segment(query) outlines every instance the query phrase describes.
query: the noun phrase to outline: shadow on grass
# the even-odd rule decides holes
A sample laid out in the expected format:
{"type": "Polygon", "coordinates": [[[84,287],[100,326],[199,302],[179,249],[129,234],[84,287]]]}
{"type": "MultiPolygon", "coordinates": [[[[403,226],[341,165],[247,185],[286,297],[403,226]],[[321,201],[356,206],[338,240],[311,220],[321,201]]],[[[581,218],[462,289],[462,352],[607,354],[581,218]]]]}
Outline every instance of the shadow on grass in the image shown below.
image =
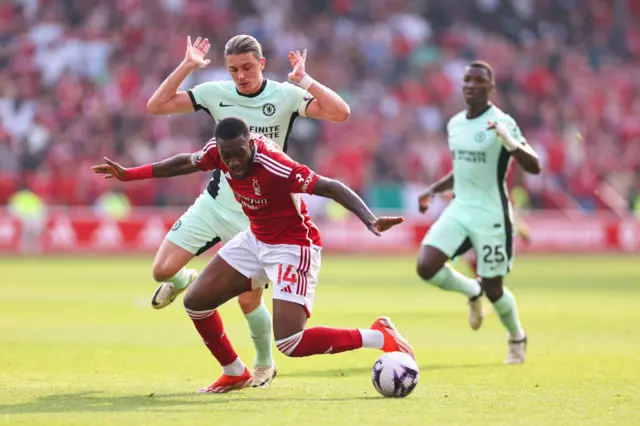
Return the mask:
{"type": "Polygon", "coordinates": [[[9,405],[0,405],[0,414],[56,413],[77,412],[101,412],[128,411],[164,409],[168,407],[191,406],[231,402],[233,400],[193,398],[184,399],[188,396],[194,396],[194,393],[183,393],[143,395],[106,396],[98,391],[47,395],[38,397],[28,402],[9,405]]]}
{"type": "MultiPolygon", "coordinates": [[[[291,373],[279,373],[278,376],[283,378],[288,377],[348,377],[357,375],[370,374],[373,364],[369,367],[364,367],[345,369],[337,369],[310,371],[299,371],[291,373]]],[[[454,369],[458,369],[462,370],[467,369],[479,369],[484,368],[495,367],[499,364],[493,363],[485,363],[483,364],[466,364],[462,365],[446,364],[439,364],[420,365],[419,368],[421,373],[423,374],[429,371],[454,369]]]]}
{"type": "MultiPolygon", "coordinates": [[[[372,391],[372,395],[344,396],[340,397],[274,396],[262,391],[256,393],[249,389],[245,391],[219,395],[199,395],[192,392],[125,395],[121,396],[109,396],[97,391],[47,395],[38,397],[28,402],[0,406],[0,415],[46,413],[155,411],[164,412],[181,411],[185,408],[219,406],[226,411],[259,411],[264,408],[260,403],[284,401],[328,402],[365,401],[382,399],[372,391]],[[253,407],[243,403],[241,408],[232,408],[227,405],[241,401],[252,401],[257,404],[253,407]]],[[[307,371],[281,374],[280,378],[310,378],[319,377],[330,378],[369,375],[371,370],[369,366],[360,368],[307,371]]],[[[420,370],[423,374],[429,371],[452,369],[477,369],[495,367],[495,364],[447,365],[421,365],[420,370]]]]}
{"type": "Polygon", "coordinates": [[[379,399],[379,396],[351,396],[327,398],[292,397],[288,396],[276,397],[265,397],[263,392],[259,395],[253,394],[250,389],[245,392],[215,395],[200,395],[193,393],[180,393],[143,395],[106,396],[97,391],[50,395],[38,397],[31,401],[22,403],[7,405],[0,405],[0,415],[48,413],[108,412],[156,411],[163,413],[178,411],[185,407],[192,409],[196,407],[217,406],[225,406],[224,411],[236,411],[240,412],[259,411],[265,408],[258,405],[253,408],[245,404],[240,408],[235,409],[224,405],[245,401],[253,400],[257,403],[298,400],[310,402],[338,402],[379,399]]]}

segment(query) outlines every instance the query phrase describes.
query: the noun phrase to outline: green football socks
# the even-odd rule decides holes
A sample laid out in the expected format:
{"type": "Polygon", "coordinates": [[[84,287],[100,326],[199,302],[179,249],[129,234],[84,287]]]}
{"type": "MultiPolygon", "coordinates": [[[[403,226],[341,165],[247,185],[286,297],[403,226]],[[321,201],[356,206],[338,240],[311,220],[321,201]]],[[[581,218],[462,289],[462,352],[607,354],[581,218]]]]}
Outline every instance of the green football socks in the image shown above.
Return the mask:
{"type": "Polygon", "coordinates": [[[272,353],[272,319],[270,313],[263,301],[259,307],[250,313],[244,315],[249,325],[251,336],[256,352],[256,357],[254,363],[255,366],[272,366],[274,363],[272,353]]]}
{"type": "Polygon", "coordinates": [[[444,290],[457,292],[465,294],[468,297],[474,297],[480,294],[481,288],[477,281],[463,275],[447,265],[445,265],[427,282],[444,290]]]}
{"type": "Polygon", "coordinates": [[[183,267],[172,277],[166,281],[172,283],[176,289],[183,289],[189,284],[191,276],[184,267],[183,267]]]}
{"type": "Polygon", "coordinates": [[[494,310],[497,312],[503,325],[508,331],[511,339],[517,341],[523,339],[525,335],[519,320],[518,313],[514,296],[508,289],[504,288],[504,292],[501,298],[493,303],[494,310]]]}

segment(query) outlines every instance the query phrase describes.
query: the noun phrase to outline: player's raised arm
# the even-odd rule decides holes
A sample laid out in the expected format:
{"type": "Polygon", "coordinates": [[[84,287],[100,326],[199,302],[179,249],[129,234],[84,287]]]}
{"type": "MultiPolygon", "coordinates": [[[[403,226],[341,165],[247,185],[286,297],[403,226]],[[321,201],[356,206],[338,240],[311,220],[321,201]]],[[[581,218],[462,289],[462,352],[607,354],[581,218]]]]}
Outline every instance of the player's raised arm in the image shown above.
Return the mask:
{"type": "Polygon", "coordinates": [[[295,83],[310,93],[315,98],[306,108],[306,116],[311,118],[336,122],[343,122],[347,120],[350,114],[350,107],[337,93],[310,77],[306,72],[305,65],[307,54],[306,48],[301,55],[300,51],[289,52],[289,60],[294,70],[288,75],[289,80],[295,83]]]}
{"type": "Polygon", "coordinates": [[[151,97],[147,104],[147,109],[150,113],[158,115],[194,112],[194,105],[188,92],[184,91],[178,91],[181,84],[195,69],[204,67],[210,63],[210,59],[204,59],[210,47],[208,39],[201,40],[199,36],[192,46],[190,37],[187,38],[187,47],[184,60],[180,64],[163,82],[151,97]]]}
{"type": "Polygon", "coordinates": [[[379,235],[383,232],[404,221],[404,217],[376,217],[360,197],[348,187],[342,183],[336,180],[320,177],[315,184],[313,188],[313,195],[317,195],[332,199],[356,215],[367,227],[374,234],[379,235]]]}
{"type": "Polygon", "coordinates": [[[192,157],[197,154],[179,154],[156,163],[143,165],[136,167],[126,168],[111,160],[105,157],[105,164],[97,165],[92,167],[94,173],[104,175],[105,179],[115,178],[121,181],[129,181],[169,177],[194,173],[201,170],[194,164],[192,157]]]}

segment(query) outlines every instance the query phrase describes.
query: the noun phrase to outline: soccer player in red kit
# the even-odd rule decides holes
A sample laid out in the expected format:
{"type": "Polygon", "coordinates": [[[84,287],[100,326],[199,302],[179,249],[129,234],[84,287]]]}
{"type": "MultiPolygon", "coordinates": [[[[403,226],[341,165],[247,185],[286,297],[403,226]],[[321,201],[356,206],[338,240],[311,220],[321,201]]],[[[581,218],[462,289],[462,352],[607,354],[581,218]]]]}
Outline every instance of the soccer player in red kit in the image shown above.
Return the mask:
{"type": "Polygon", "coordinates": [[[387,317],[379,317],[370,329],[344,329],[325,327],[304,328],[312,311],[320,267],[322,242],[319,229],[311,221],[300,195],[304,193],[331,198],[352,212],[376,235],[402,223],[403,217],[376,217],[356,194],[342,183],[318,175],[307,167],[292,160],[273,142],[263,136],[252,134],[244,120],[230,116],[216,125],[215,136],[201,151],[191,154],[181,154],[156,164],[126,169],[108,160],[107,164],[94,167],[95,172],[125,180],[165,177],[218,169],[225,175],[235,196],[250,221],[250,229],[240,233],[221,248],[188,289],[184,301],[185,308],[207,347],[223,367],[223,376],[199,392],[221,393],[250,386],[252,381],[251,373],[239,358],[225,334],[221,318],[216,309],[229,300],[247,291],[249,286],[270,281],[274,284],[273,297],[273,329],[277,347],[283,354],[293,357],[338,353],[366,347],[389,352],[400,351],[413,355],[412,348],[387,317]]]}

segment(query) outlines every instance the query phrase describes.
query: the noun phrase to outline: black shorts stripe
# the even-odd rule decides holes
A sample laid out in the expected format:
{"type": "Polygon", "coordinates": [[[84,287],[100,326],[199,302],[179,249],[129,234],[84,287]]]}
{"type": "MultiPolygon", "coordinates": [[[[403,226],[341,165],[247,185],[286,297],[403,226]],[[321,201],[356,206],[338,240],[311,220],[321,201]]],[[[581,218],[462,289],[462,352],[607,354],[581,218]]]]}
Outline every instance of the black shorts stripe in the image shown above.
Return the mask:
{"type": "Polygon", "coordinates": [[[513,254],[513,224],[512,224],[509,212],[509,199],[507,194],[506,181],[506,177],[512,154],[503,147],[500,152],[498,161],[497,176],[497,181],[500,198],[502,206],[505,231],[505,247],[507,259],[511,261],[513,254]]]}
{"type": "Polygon", "coordinates": [[[218,237],[216,237],[207,243],[201,248],[196,252],[195,256],[198,256],[205,252],[220,242],[222,240],[218,237]]]}
{"type": "Polygon", "coordinates": [[[211,196],[214,199],[218,196],[221,177],[221,169],[217,169],[213,171],[212,178],[209,182],[207,187],[207,191],[211,196]]]}
{"type": "Polygon", "coordinates": [[[467,237],[461,244],[455,252],[451,258],[454,259],[464,254],[468,251],[472,249],[473,247],[472,243],[469,237],[467,237]]]}

